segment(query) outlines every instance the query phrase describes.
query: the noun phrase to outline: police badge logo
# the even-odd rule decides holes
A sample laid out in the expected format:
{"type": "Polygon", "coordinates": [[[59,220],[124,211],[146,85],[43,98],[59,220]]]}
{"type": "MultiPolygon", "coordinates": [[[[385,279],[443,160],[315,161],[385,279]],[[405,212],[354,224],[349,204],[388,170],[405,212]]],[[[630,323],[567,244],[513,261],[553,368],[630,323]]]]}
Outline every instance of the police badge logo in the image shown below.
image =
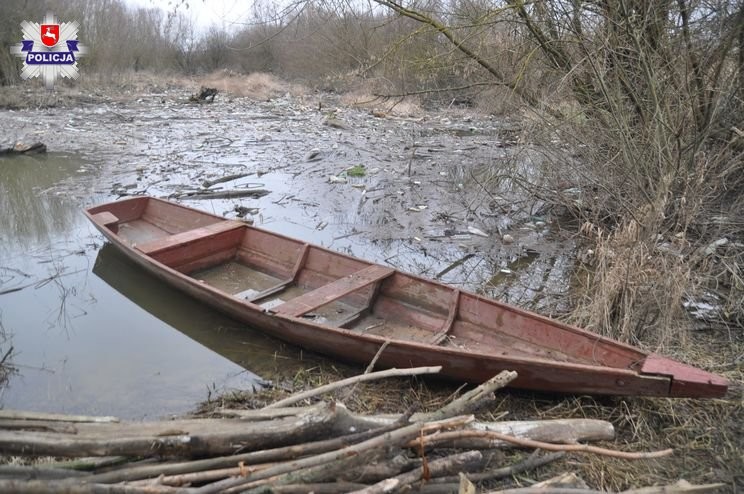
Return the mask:
{"type": "Polygon", "coordinates": [[[23,65],[20,76],[25,80],[41,76],[47,89],[53,89],[56,78],[63,77],[75,80],[79,78],[77,59],[87,53],[87,48],[78,41],[77,37],[79,25],[75,22],[59,23],[52,13],[48,13],[42,24],[25,21],[21,23],[23,38],[21,43],[11,47],[11,53],[24,59],[23,65]]]}

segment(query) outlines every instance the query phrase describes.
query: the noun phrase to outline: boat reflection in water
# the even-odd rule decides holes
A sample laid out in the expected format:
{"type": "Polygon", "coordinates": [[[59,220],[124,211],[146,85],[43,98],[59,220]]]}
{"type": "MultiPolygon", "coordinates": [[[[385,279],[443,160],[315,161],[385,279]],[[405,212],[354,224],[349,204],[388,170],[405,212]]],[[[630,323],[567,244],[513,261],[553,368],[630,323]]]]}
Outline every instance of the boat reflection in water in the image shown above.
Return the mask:
{"type": "Polygon", "coordinates": [[[119,253],[113,245],[107,243],[101,248],[92,271],[96,275],[132,302],[173,328],[218,354],[246,369],[255,375],[254,384],[259,386],[267,380],[279,380],[291,377],[299,371],[322,362],[322,357],[301,350],[250,328],[218,312],[171,287],[151,275],[119,253]]]}

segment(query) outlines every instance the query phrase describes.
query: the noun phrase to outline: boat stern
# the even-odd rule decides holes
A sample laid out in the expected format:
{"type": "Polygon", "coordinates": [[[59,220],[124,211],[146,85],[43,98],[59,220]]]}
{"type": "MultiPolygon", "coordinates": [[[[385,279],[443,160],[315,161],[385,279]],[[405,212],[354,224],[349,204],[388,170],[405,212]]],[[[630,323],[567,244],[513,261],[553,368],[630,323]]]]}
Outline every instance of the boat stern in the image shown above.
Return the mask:
{"type": "Polygon", "coordinates": [[[682,398],[715,398],[722,397],[726,394],[729,384],[727,380],[721,376],[651,353],[646,359],[640,371],[643,374],[662,376],[670,379],[669,397],[682,398]]]}

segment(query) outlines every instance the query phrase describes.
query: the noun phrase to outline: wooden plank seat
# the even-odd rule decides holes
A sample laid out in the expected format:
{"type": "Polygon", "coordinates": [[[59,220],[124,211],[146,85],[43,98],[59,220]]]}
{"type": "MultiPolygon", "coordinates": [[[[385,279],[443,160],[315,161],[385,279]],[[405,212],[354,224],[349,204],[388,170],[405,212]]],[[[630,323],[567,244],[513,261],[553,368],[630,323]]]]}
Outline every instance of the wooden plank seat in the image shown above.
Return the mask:
{"type": "Polygon", "coordinates": [[[377,265],[373,265],[313,290],[273,308],[274,312],[291,316],[297,317],[345,296],[351,293],[390,276],[396,272],[393,268],[377,265]]]}
{"type": "Polygon", "coordinates": [[[119,218],[110,212],[106,211],[98,213],[92,215],[93,221],[104,226],[114,233],[118,233],[118,228],[119,218]]]}
{"type": "Polygon", "coordinates": [[[146,254],[151,256],[172,248],[200,240],[212,238],[222,233],[246,227],[246,223],[238,220],[226,220],[204,226],[140,244],[133,245],[134,248],[146,254]]]}

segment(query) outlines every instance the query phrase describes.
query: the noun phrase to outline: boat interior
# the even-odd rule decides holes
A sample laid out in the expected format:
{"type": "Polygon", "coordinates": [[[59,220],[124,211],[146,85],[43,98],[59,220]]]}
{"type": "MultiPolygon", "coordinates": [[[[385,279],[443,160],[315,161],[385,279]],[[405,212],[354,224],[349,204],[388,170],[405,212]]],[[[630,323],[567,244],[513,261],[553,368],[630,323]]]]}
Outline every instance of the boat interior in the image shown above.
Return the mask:
{"type": "Polygon", "coordinates": [[[400,272],[392,268],[370,263],[280,235],[251,227],[243,221],[228,220],[156,199],[143,197],[131,199],[89,209],[93,221],[115,234],[132,248],[181,273],[239,299],[253,303],[275,313],[361,333],[479,352],[623,368],[632,368],[641,363],[645,355],[630,348],[457,289],[400,272]]]}

